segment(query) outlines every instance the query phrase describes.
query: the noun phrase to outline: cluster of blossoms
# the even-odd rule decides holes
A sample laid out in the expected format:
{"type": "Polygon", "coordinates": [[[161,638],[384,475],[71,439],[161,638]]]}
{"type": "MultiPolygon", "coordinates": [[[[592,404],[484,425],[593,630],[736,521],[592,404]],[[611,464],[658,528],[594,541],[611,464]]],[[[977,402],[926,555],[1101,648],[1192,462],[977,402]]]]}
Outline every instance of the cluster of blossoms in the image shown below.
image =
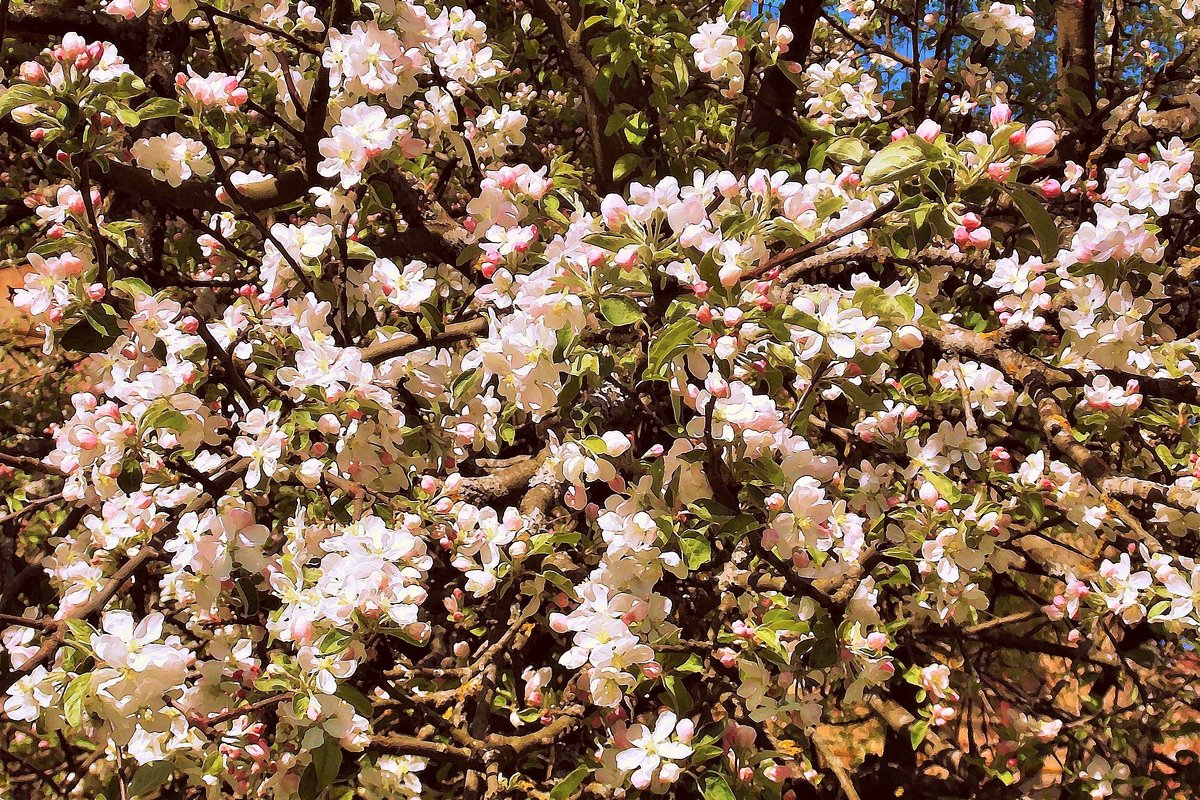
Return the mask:
{"type": "Polygon", "coordinates": [[[736,97],[741,94],[744,84],[744,76],[741,66],[743,55],[738,37],[729,33],[729,21],[722,15],[713,21],[702,24],[689,40],[695,51],[694,58],[696,67],[719,83],[724,84],[723,93],[728,97],[736,97]]]}
{"type": "Polygon", "coordinates": [[[227,112],[236,111],[249,100],[248,90],[241,86],[238,77],[218,72],[211,73],[206,76],[198,75],[193,71],[188,74],[181,73],[176,76],[176,84],[189,100],[202,108],[214,108],[227,112]]]}
{"type": "Polygon", "coordinates": [[[1036,30],[1033,18],[1019,14],[1015,6],[1007,3],[991,2],[986,8],[966,15],[963,22],[971,29],[979,35],[981,43],[986,46],[1007,46],[1015,43],[1018,48],[1027,48],[1033,40],[1036,30]]]}
{"type": "Polygon", "coordinates": [[[878,78],[869,72],[863,71],[852,63],[834,59],[826,63],[812,63],[805,72],[808,91],[813,95],[804,102],[809,112],[822,122],[837,120],[855,121],[860,120],[880,121],[883,108],[878,78]]]}
{"type": "Polygon", "coordinates": [[[206,146],[200,141],[185,137],[178,133],[170,133],[137,141],[131,148],[131,154],[138,166],[149,171],[156,180],[164,181],[174,187],[179,187],[183,181],[193,177],[204,178],[212,174],[214,167],[206,146]]]}
{"type": "MultiPolygon", "coordinates": [[[[1031,673],[995,695],[985,753],[969,753],[979,781],[1022,782],[1098,712],[1026,692],[1044,672],[1082,694],[1127,666],[1122,640],[1194,639],[1200,627],[1200,564],[1177,545],[1200,530],[1200,469],[1187,406],[1200,406],[1200,344],[1171,314],[1195,287],[1175,275],[1174,216],[1195,212],[1195,144],[1178,137],[1094,169],[1050,161],[1066,134],[1051,121],[1018,121],[994,80],[971,87],[987,118],[920,113],[898,127],[878,72],[847,38],[796,76],[816,141],[804,165],[688,142],[706,157],[621,178],[602,160],[614,134],[637,139],[641,118],[612,103],[612,126],[598,119],[594,85],[568,110],[547,71],[523,75],[544,28],[489,31],[490,10],[386,0],[349,9],[287,2],[213,13],[192,3],[110,0],[104,10],[125,21],[161,13],[228,42],[244,63],[180,72],[171,97],[132,102],[149,91],[111,45],[71,34],[22,67],[0,106],[56,156],[38,168],[58,171],[29,195],[31,239],[15,304],[45,335],[45,353],[80,352],[79,381],[45,432],[43,456],[13,462],[45,473],[69,512],[29,537],[29,569],[46,584],[0,630],[11,674],[3,710],[22,730],[105,742],[102,772],[125,783],[126,757],[163,784],[171,775],[216,797],[427,797],[526,790],[540,749],[559,753],[548,774],[570,790],[595,780],[619,797],[689,792],[697,779],[708,797],[783,797],[845,777],[821,744],[850,708],[868,708],[909,747],[973,749],[970,692],[992,698],[996,650],[1020,654],[1031,673]],[[590,110],[595,164],[530,148],[533,136],[590,110]],[[179,220],[136,216],[125,183],[156,188],[179,220]],[[244,127],[260,124],[292,141],[269,153],[244,127]],[[187,105],[175,129],[140,125],[187,105]],[[607,188],[595,193],[580,176],[594,166],[607,188]],[[202,209],[178,208],[174,196],[201,197],[202,209]]],[[[773,69],[792,31],[728,13],[668,39],[692,50],[670,65],[681,98],[699,71],[721,87],[700,80],[695,108],[743,99],[761,50],[773,69]]],[[[1098,797],[1130,786],[1134,723],[1113,711],[1103,757],[1081,760],[1070,779],[1098,797]]],[[[1034,20],[993,2],[963,19],[984,46],[1030,46],[1034,20]]],[[[875,2],[843,2],[854,35],[875,36],[875,2]]],[[[1146,671],[1134,673],[1164,705],[1174,688],[1146,671]]],[[[557,17],[535,24],[580,37],[557,17]]],[[[1145,655],[1175,665],[1164,648],[1145,655]]]]}

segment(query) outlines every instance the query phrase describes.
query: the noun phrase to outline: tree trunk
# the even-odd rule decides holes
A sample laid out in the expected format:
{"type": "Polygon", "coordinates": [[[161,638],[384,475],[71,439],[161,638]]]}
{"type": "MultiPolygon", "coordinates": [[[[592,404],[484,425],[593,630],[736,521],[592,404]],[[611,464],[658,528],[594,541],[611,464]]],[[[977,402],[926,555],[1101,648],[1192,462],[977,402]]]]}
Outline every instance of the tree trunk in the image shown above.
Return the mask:
{"type": "Polygon", "coordinates": [[[1095,138],[1086,122],[1096,104],[1096,32],[1099,0],[1061,0],[1056,6],[1056,21],[1057,33],[1056,46],[1059,70],[1057,78],[1059,123],[1066,134],[1059,140],[1063,157],[1078,161],[1090,150],[1095,138]]]}
{"type": "Polygon", "coordinates": [[[811,46],[813,31],[823,5],[822,0],[785,0],[780,10],[779,23],[789,27],[794,37],[786,53],[780,55],[777,67],[769,69],[763,79],[750,122],[757,132],[766,132],[771,143],[780,143],[792,129],[780,118],[791,119],[797,87],[783,70],[794,64],[802,67],[806,62],[811,46]]]}

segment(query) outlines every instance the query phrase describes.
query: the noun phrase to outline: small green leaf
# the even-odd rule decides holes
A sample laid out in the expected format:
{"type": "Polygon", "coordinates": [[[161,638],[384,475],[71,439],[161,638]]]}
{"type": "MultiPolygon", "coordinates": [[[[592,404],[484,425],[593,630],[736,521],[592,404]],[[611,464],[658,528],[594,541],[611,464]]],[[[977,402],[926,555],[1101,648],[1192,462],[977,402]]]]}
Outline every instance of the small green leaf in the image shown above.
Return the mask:
{"type": "Polygon", "coordinates": [[[631,243],[627,237],[605,234],[593,234],[585,237],[584,241],[589,244],[614,253],[618,251],[623,247],[631,243]]]}
{"type": "Polygon", "coordinates": [[[689,570],[695,570],[712,560],[712,550],[711,545],[707,539],[700,536],[690,536],[681,539],[681,549],[686,564],[689,570]]]}
{"type": "Polygon", "coordinates": [[[127,789],[131,797],[147,796],[160,789],[166,784],[174,772],[174,763],[169,761],[155,761],[143,765],[137,769],[129,783],[127,789]]]}
{"type": "Polygon", "coordinates": [[[143,121],[153,119],[174,117],[180,115],[181,105],[178,101],[167,98],[157,97],[149,100],[137,108],[137,114],[143,121]]]}
{"type": "Polygon", "coordinates": [[[917,749],[924,740],[928,730],[929,724],[929,720],[919,720],[913,724],[910,730],[910,739],[913,750],[917,749]]]}
{"type": "Polygon", "coordinates": [[[714,774],[707,777],[704,789],[704,800],[735,800],[735,795],[726,780],[723,776],[714,774]]]}
{"type": "Polygon", "coordinates": [[[664,377],[665,369],[679,352],[691,345],[693,337],[700,325],[693,315],[688,315],[667,326],[649,347],[647,366],[643,377],[648,380],[664,377]]]}
{"type": "Polygon", "coordinates": [[[927,468],[921,470],[923,476],[937,489],[940,496],[952,504],[956,503],[961,498],[961,494],[951,479],[943,473],[935,472],[927,468]]]}
{"type": "Polygon", "coordinates": [[[338,740],[327,737],[321,746],[313,751],[313,764],[316,770],[319,785],[322,790],[335,780],[343,760],[343,751],[338,740]]]}
{"type": "Polygon", "coordinates": [[[66,331],[60,339],[60,343],[64,349],[88,353],[103,352],[117,337],[111,337],[100,334],[85,320],[81,320],[66,331]]]}
{"type": "Polygon", "coordinates": [[[671,699],[671,706],[682,715],[688,714],[693,706],[693,700],[681,677],[677,675],[668,675],[663,678],[663,682],[671,699]]]}
{"type": "Polygon", "coordinates": [[[125,107],[118,107],[115,111],[116,116],[122,125],[131,128],[137,127],[143,120],[136,111],[125,107]]]}
{"type": "Polygon", "coordinates": [[[1057,255],[1059,246],[1059,234],[1058,227],[1045,209],[1043,203],[1032,194],[1024,189],[1014,188],[1011,192],[1014,202],[1018,207],[1031,227],[1038,241],[1042,258],[1048,261],[1052,259],[1057,255]]]}
{"type": "Polygon", "coordinates": [[[619,182],[625,180],[640,165],[642,158],[639,154],[631,153],[620,157],[614,165],[613,170],[613,179],[619,182]]]}
{"type": "Polygon", "coordinates": [[[374,711],[374,707],[370,700],[357,689],[351,685],[342,683],[338,687],[335,694],[342,699],[348,702],[359,714],[368,719],[372,718],[374,711]]]}
{"type": "Polygon", "coordinates": [[[366,245],[360,242],[354,240],[347,242],[347,256],[352,260],[376,261],[378,257],[372,249],[366,245]]]}
{"type": "Polygon", "coordinates": [[[44,104],[51,99],[49,92],[43,88],[26,84],[21,84],[11,87],[0,96],[0,117],[7,115],[14,109],[31,104],[44,104]]]}
{"type": "Polygon", "coordinates": [[[571,772],[554,787],[549,793],[550,800],[566,800],[571,797],[588,776],[591,770],[586,766],[580,766],[571,772]]]}
{"type": "Polygon", "coordinates": [[[910,135],[889,144],[871,158],[864,169],[861,186],[865,187],[901,181],[917,173],[938,153],[935,148],[920,137],[910,135]]]}
{"type": "Polygon", "coordinates": [[[867,159],[870,151],[862,141],[855,137],[844,136],[836,138],[829,143],[826,152],[828,156],[844,163],[860,164],[867,159]]]}
{"type": "Polygon", "coordinates": [[[152,295],[153,291],[147,283],[139,278],[130,277],[116,280],[111,283],[110,288],[126,295],[135,300],[147,296],[152,295]]]}
{"type": "Polygon", "coordinates": [[[603,297],[600,302],[601,315],[611,324],[617,327],[621,327],[639,322],[644,318],[644,314],[636,302],[630,298],[621,296],[603,297]]]}
{"type": "Polygon", "coordinates": [[[84,705],[89,696],[91,685],[91,676],[89,672],[75,678],[68,684],[63,697],[64,715],[68,723],[74,727],[80,726],[84,715],[84,705]]]}

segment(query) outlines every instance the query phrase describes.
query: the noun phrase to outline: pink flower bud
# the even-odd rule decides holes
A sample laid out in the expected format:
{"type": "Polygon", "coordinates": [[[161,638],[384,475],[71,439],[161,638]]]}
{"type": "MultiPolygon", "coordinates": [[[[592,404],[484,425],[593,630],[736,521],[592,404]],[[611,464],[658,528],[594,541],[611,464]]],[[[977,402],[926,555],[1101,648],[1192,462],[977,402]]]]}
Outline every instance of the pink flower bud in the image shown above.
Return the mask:
{"type": "Polygon", "coordinates": [[[781,783],[791,777],[792,773],[791,769],[787,766],[783,765],[776,765],[774,764],[767,767],[764,771],[764,776],[770,781],[774,783],[781,783]]]}
{"type": "Polygon", "coordinates": [[[942,130],[940,125],[935,121],[927,119],[920,124],[916,131],[916,135],[928,142],[933,143],[941,134],[942,130]]]}
{"type": "Polygon", "coordinates": [[[913,350],[923,345],[923,335],[918,327],[911,325],[903,325],[897,331],[897,343],[902,350],[913,350]]]}
{"type": "Polygon", "coordinates": [[[649,661],[642,664],[641,667],[643,673],[648,679],[655,680],[662,676],[663,670],[662,665],[656,661],[649,661]]]}
{"type": "Polygon", "coordinates": [[[1002,183],[1008,180],[1011,173],[1011,166],[1001,162],[994,162],[988,165],[987,171],[990,178],[998,183],[1002,183]]]}
{"type": "Polygon", "coordinates": [[[705,383],[705,387],[712,396],[718,398],[728,398],[730,395],[730,387],[727,381],[724,380],[719,373],[714,370],[706,378],[705,383]]]}
{"type": "Polygon", "coordinates": [[[1062,187],[1060,182],[1054,179],[1046,179],[1038,186],[1043,196],[1048,199],[1054,199],[1060,197],[1063,193],[1062,187]]]}
{"type": "Polygon", "coordinates": [[[909,134],[905,128],[901,127],[893,130],[890,135],[890,139],[894,142],[907,137],[909,134]]]}
{"type": "Polygon", "coordinates": [[[982,222],[979,216],[973,212],[969,212],[962,217],[962,225],[969,231],[973,231],[981,227],[982,222]]]}
{"type": "Polygon", "coordinates": [[[932,483],[927,481],[921,485],[918,494],[921,500],[928,505],[932,505],[938,500],[940,496],[936,488],[932,483]]]}
{"type": "Polygon", "coordinates": [[[19,74],[22,80],[32,84],[40,84],[46,81],[47,75],[45,69],[40,63],[29,61],[21,65],[19,74]]]}
{"type": "Polygon", "coordinates": [[[990,122],[994,128],[998,128],[1010,122],[1012,117],[1011,109],[1009,105],[1005,103],[997,103],[990,109],[990,122]]]}
{"type": "Polygon", "coordinates": [[[99,301],[105,296],[107,291],[105,286],[100,283],[93,283],[87,288],[86,293],[89,299],[95,302],[99,301]]]}
{"type": "Polygon", "coordinates": [[[982,227],[970,232],[968,237],[970,246],[979,249],[985,249],[991,246],[992,238],[991,231],[987,228],[982,227]]]}
{"type": "Polygon", "coordinates": [[[1041,156],[1049,155],[1057,145],[1058,137],[1054,122],[1043,120],[1034,123],[1028,130],[1025,142],[1025,150],[1031,154],[1041,156]]]}
{"type": "Polygon", "coordinates": [[[703,325],[709,325],[713,320],[713,313],[711,307],[707,304],[703,304],[696,310],[696,318],[699,323],[703,325]]]}
{"type": "Polygon", "coordinates": [[[1009,138],[1009,144],[1014,148],[1021,149],[1025,148],[1027,137],[1026,127],[1022,126],[1011,134],[1009,138]]]}

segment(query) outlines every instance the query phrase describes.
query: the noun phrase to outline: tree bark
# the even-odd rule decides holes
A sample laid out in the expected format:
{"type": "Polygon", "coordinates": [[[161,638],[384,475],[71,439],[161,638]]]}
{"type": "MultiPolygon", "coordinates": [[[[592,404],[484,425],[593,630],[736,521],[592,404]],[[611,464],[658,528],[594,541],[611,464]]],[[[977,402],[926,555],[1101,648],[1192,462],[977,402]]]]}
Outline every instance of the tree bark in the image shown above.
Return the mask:
{"type": "Polygon", "coordinates": [[[766,133],[770,142],[774,144],[783,141],[791,129],[780,117],[791,119],[797,87],[783,70],[792,65],[804,65],[810,51],[813,32],[823,6],[822,0],[785,0],[780,10],[779,23],[791,29],[794,38],[786,52],[780,55],[777,66],[768,70],[762,81],[750,121],[756,131],[766,133]]]}
{"type": "Polygon", "coordinates": [[[1086,123],[1096,103],[1096,34],[1099,0],[1063,0],[1056,5],[1056,47],[1059,70],[1057,78],[1058,92],[1058,113],[1060,125],[1069,134],[1059,139],[1063,157],[1078,161],[1094,144],[1092,132],[1086,123]]]}

